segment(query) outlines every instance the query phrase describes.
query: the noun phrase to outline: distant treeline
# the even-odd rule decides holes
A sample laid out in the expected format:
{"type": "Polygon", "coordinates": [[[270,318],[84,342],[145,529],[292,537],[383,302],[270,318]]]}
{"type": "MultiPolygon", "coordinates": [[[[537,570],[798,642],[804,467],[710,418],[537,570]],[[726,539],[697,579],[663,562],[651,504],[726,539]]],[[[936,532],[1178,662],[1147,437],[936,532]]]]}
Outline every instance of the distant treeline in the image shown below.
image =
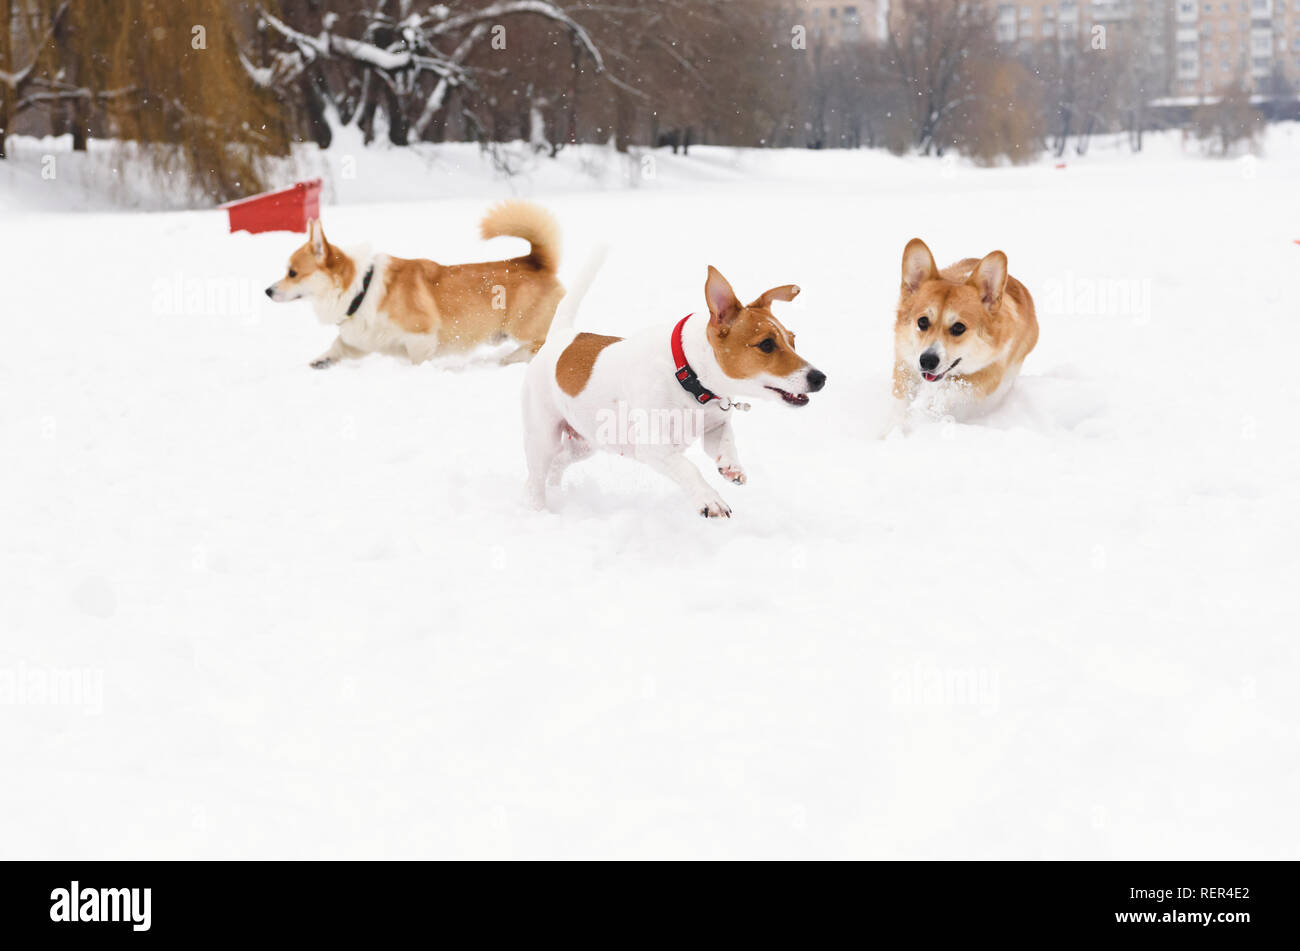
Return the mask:
{"type": "MultiPolygon", "coordinates": [[[[1149,102],[1161,93],[1139,26],[1113,30],[1102,48],[1087,32],[1068,44],[1053,40],[1036,49],[1001,50],[995,40],[993,5],[936,0],[897,0],[885,42],[828,46],[806,33],[798,7],[778,0],[374,0],[268,0],[254,5],[217,0],[0,0],[0,159],[6,134],[71,134],[76,149],[93,137],[158,144],[146,152],[166,173],[185,176],[202,192],[220,200],[258,190],[265,158],[286,155],[294,141],[328,144],[339,125],[354,124],[367,137],[399,145],[455,140],[491,144],[522,139],[551,154],[574,142],[612,142],[618,149],[709,144],[827,148],[879,147],[937,156],[953,150],[985,163],[1029,161],[1046,150],[1085,148],[1093,132],[1127,130],[1136,149],[1153,120],[1149,102]]],[[[1248,97],[1231,85],[1219,106],[1197,110],[1191,124],[1226,150],[1259,125],[1248,97]]]]}

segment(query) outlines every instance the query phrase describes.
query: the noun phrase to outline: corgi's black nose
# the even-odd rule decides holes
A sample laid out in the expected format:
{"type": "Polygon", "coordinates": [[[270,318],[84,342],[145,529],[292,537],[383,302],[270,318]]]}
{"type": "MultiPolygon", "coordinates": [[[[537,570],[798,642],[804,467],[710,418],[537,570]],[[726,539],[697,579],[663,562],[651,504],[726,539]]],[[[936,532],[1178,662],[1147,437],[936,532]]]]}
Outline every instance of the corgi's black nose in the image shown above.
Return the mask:
{"type": "Polygon", "coordinates": [[[928,350],[920,356],[919,361],[920,367],[925,371],[932,371],[939,365],[939,357],[937,353],[928,350]]]}
{"type": "Polygon", "coordinates": [[[825,374],[816,369],[811,369],[807,375],[807,381],[809,392],[818,392],[825,386],[826,380],[825,374]]]}
{"type": "Polygon", "coordinates": [[[274,291],[273,287],[268,287],[265,291],[266,296],[269,298],[273,298],[274,291]]]}

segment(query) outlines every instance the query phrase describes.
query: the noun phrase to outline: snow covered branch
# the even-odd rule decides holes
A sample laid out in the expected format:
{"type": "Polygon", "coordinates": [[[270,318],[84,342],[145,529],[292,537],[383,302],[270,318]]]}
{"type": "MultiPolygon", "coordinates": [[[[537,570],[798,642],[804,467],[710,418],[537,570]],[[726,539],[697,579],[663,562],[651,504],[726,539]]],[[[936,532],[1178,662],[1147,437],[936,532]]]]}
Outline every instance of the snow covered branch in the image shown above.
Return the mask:
{"type": "Polygon", "coordinates": [[[539,18],[562,27],[572,39],[573,46],[592,62],[596,74],[636,96],[642,94],[608,73],[606,58],[590,32],[558,3],[547,0],[501,0],[476,9],[456,10],[456,3],[438,4],[419,14],[403,15],[408,7],[401,5],[398,17],[385,12],[384,6],[347,18],[352,27],[345,33],[337,16],[329,12],[319,20],[319,28],[292,24],[262,7],[257,7],[262,27],[277,36],[285,45],[266,63],[256,62],[246,50],[240,52],[240,62],[255,86],[282,92],[309,69],[333,110],[347,120],[371,117],[381,105],[387,116],[394,142],[404,143],[410,134],[422,138],[435,120],[446,108],[453,89],[477,89],[476,76],[492,75],[491,71],[468,65],[471,57],[503,21],[525,17],[539,18]]]}
{"type": "Polygon", "coordinates": [[[91,101],[89,100],[105,101],[130,95],[136,91],[136,87],[128,87],[99,91],[95,91],[82,87],[73,87],[51,84],[42,84],[40,87],[26,93],[17,101],[18,111],[45,103],[78,100],[91,101]]]}
{"type": "MultiPolygon", "coordinates": [[[[427,99],[420,116],[415,123],[414,130],[417,137],[422,136],[430,123],[444,105],[447,93],[453,81],[454,73],[448,72],[441,76],[433,92],[427,99]]],[[[449,60],[452,65],[459,66],[488,28],[486,24],[478,23],[453,53],[449,60]]],[[[457,79],[458,83],[464,79],[457,79]]]]}
{"type": "Polygon", "coordinates": [[[504,0],[482,9],[447,18],[426,31],[431,36],[443,35],[462,29],[471,24],[503,19],[507,17],[526,13],[541,16],[564,25],[592,59],[599,71],[604,71],[604,59],[588,32],[557,5],[546,0],[504,0]]]}

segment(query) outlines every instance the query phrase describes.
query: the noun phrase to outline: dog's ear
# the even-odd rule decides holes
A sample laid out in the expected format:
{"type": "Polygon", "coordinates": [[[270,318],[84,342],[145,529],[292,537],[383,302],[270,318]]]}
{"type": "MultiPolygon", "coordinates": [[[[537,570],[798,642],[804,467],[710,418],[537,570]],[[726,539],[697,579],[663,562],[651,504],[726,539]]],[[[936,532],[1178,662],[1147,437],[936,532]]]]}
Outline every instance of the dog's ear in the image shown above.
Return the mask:
{"type": "Polygon", "coordinates": [[[308,220],[308,237],[314,256],[322,263],[326,260],[328,253],[328,246],[323,229],[322,221],[314,218],[308,220]]]}
{"type": "Polygon", "coordinates": [[[920,238],[913,238],[905,248],[902,263],[902,291],[906,296],[915,293],[924,281],[937,279],[939,275],[932,255],[927,245],[920,238]]]}
{"type": "Polygon", "coordinates": [[[769,308],[772,302],[778,300],[788,302],[794,300],[800,292],[800,288],[795,285],[784,285],[770,289],[748,306],[752,308],[769,308]]]}
{"type": "Polygon", "coordinates": [[[990,314],[996,314],[1000,307],[1008,275],[1008,259],[1002,251],[994,251],[981,260],[973,270],[967,282],[979,292],[983,303],[990,314]]]}
{"type": "Polygon", "coordinates": [[[705,289],[706,300],[711,316],[710,322],[725,334],[730,328],[743,309],[730,284],[714,267],[709,266],[705,289]]]}

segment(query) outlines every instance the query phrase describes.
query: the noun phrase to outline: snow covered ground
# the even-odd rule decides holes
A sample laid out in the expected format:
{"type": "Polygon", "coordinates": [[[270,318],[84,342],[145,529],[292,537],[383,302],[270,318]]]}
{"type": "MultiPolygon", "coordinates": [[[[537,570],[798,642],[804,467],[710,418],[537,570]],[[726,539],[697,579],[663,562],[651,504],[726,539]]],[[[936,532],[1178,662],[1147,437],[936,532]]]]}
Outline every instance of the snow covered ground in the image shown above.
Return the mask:
{"type": "Polygon", "coordinates": [[[1300,265],[1300,129],[1277,127],[1262,159],[1204,161],[1159,138],[1137,159],[1098,149],[1084,161],[996,170],[862,153],[663,153],[634,189],[597,149],[506,185],[454,148],[437,161],[388,156],[331,185],[330,238],[454,262],[516,253],[518,244],[478,242],[475,226],[488,200],[517,190],[543,199],[564,222],[568,273],[602,240],[613,248],[578,323],[616,335],[700,308],[706,264],[716,264],[743,295],[792,281],[805,293],[780,313],[830,382],[805,410],[763,404],[736,423],[750,485],[722,489],[737,517],[720,523],[693,516],[676,489],[648,470],[604,456],[575,468],[549,514],[524,506],[518,367],[407,365],[379,356],[319,373],[306,366],[331,340],[303,305],[272,305],[260,295],[300,238],[226,234],[220,213],[51,213],[39,182],[9,168],[0,184],[4,343],[0,360],[0,856],[11,858],[541,856],[1151,858],[1300,857],[1297,658],[1300,491],[1293,280],[1300,265]],[[1008,404],[979,424],[937,422],[881,440],[900,254],[916,234],[944,261],[1000,248],[1038,300],[1042,338],[1008,404]]]}

